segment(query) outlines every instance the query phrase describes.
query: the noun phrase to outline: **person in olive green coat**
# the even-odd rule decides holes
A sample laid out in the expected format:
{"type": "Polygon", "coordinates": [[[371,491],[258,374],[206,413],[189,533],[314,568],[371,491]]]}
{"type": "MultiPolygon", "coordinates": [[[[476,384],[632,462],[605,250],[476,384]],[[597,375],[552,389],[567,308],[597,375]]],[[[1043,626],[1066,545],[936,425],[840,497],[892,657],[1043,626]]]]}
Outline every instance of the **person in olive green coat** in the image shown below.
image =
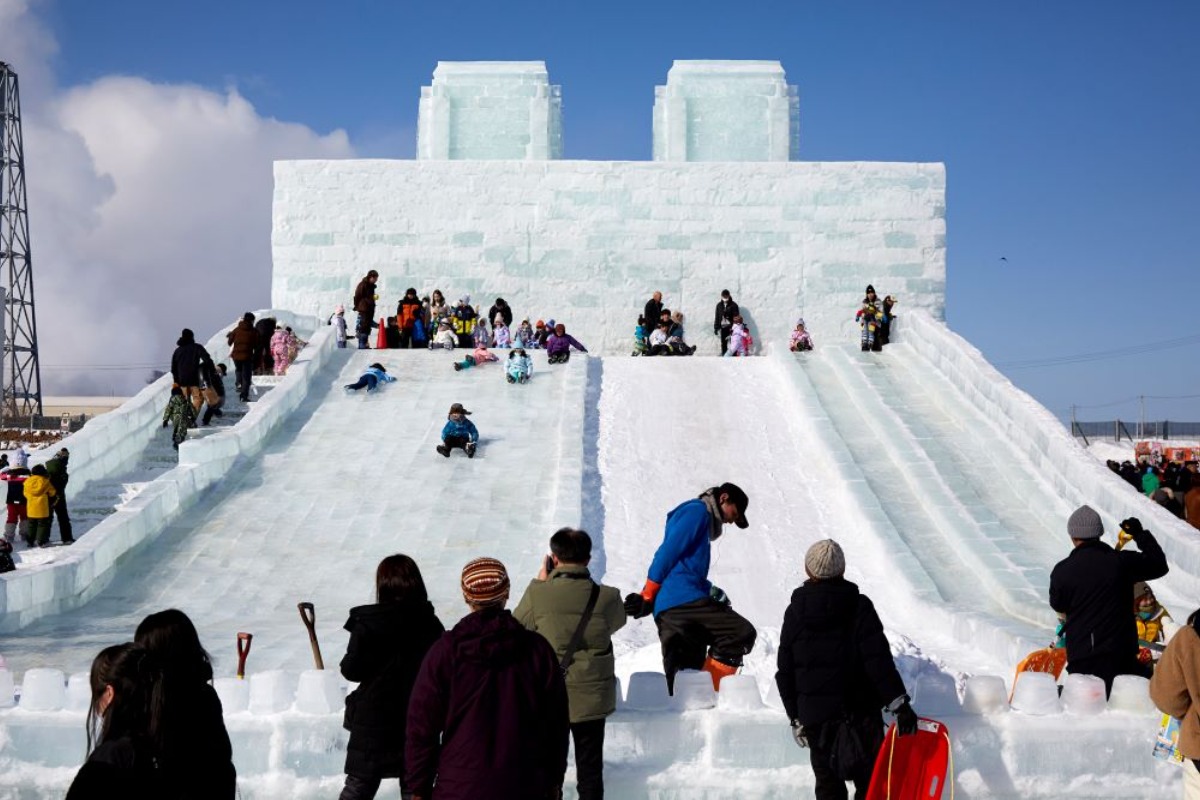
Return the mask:
{"type": "MultiPolygon", "coordinates": [[[[616,692],[612,635],[627,623],[620,590],[602,585],[593,611],[566,675],[571,731],[575,746],[578,797],[582,800],[596,800],[603,797],[603,749],[605,718],[615,710],[616,692]]],[[[591,556],[592,542],[587,532],[563,527],[550,538],[551,554],[546,556],[538,577],[530,583],[514,612],[514,617],[528,629],[541,634],[553,647],[561,660],[585,610],[593,585],[588,568],[591,556]]]]}

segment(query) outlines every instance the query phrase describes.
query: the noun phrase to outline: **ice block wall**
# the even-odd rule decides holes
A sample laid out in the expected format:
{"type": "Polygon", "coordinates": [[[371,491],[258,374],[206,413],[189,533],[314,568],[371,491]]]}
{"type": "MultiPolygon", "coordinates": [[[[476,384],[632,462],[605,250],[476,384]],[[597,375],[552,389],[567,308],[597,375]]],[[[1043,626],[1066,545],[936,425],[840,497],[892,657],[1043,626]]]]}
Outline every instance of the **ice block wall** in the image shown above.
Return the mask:
{"type": "Polygon", "coordinates": [[[544,160],[562,158],[561,87],[550,85],[545,63],[539,62],[439,62],[434,72],[432,85],[422,88],[419,104],[417,159],[489,159],[544,160]]]}
{"type": "Polygon", "coordinates": [[[378,316],[390,314],[409,285],[424,295],[439,287],[451,301],[466,292],[485,310],[497,296],[506,298],[519,317],[555,318],[594,352],[628,353],[637,317],[653,290],[662,290],[667,307],[684,311],[688,339],[707,354],[718,351],[711,325],[721,289],[731,290],[759,343],[784,347],[797,316],[805,316],[816,341],[853,341],[858,332],[853,317],[867,284],[899,298],[898,313],[918,306],[943,319],[945,278],[945,176],[942,164],[758,162],[720,163],[525,161],[282,161],[275,164],[272,301],[277,306],[326,317],[337,303],[349,303],[356,282],[371,268],[380,271],[378,316]]]}
{"type": "Polygon", "coordinates": [[[655,161],[784,161],[799,159],[799,108],[796,87],[787,85],[783,68],[778,61],[675,61],[669,71],[666,85],[656,87],[653,115],[653,157],[655,161]]]}

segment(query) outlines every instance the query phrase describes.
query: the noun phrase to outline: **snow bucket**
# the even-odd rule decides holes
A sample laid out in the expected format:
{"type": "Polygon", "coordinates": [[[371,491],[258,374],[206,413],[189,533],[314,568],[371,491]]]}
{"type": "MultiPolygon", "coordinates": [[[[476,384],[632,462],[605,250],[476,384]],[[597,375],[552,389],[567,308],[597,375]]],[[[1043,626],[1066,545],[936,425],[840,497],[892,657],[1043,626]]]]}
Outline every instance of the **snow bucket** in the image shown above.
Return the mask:
{"type": "Polygon", "coordinates": [[[91,703],[90,673],[81,672],[72,674],[68,679],[66,693],[66,709],[72,711],[87,711],[91,703]]]}
{"type": "Polygon", "coordinates": [[[747,674],[735,674],[724,677],[721,681],[718,696],[718,708],[723,711],[753,711],[765,708],[754,677],[747,674]]]}
{"type": "Polygon", "coordinates": [[[1014,710],[1033,715],[1045,715],[1059,713],[1061,709],[1058,686],[1053,675],[1049,673],[1027,671],[1018,674],[1011,704],[1014,710]]]}
{"type": "Polygon", "coordinates": [[[1109,700],[1109,706],[1112,710],[1133,713],[1155,715],[1159,713],[1149,697],[1149,680],[1143,677],[1134,675],[1119,675],[1114,678],[1109,700]]]}
{"type": "Polygon", "coordinates": [[[26,671],[22,685],[21,706],[24,710],[37,711],[61,710],[66,704],[66,686],[64,673],[59,669],[35,668],[26,671]]]}
{"type": "Polygon", "coordinates": [[[214,687],[222,706],[223,713],[227,714],[247,711],[249,698],[249,681],[244,679],[224,677],[214,680],[214,687]]]}
{"type": "Polygon", "coordinates": [[[692,670],[682,670],[675,675],[673,701],[676,709],[682,711],[714,708],[717,704],[717,694],[713,688],[712,677],[708,672],[692,670]]]}
{"type": "Polygon", "coordinates": [[[1094,715],[1103,712],[1106,707],[1106,692],[1103,680],[1095,676],[1080,674],[1068,674],[1064,683],[1061,699],[1065,710],[1069,713],[1079,715],[1094,715]]]}
{"type": "Polygon", "coordinates": [[[250,676],[249,709],[252,714],[273,714],[289,709],[293,703],[295,695],[295,678],[283,670],[269,670],[250,676]]]}
{"type": "Polygon", "coordinates": [[[328,714],[343,711],[344,700],[336,671],[310,669],[301,672],[296,697],[296,710],[309,714],[328,714]]]}
{"type": "Polygon", "coordinates": [[[625,705],[627,709],[638,711],[658,711],[667,710],[671,705],[671,699],[668,693],[665,674],[658,672],[636,672],[631,675],[625,705]]]}
{"type": "Polygon", "coordinates": [[[11,672],[5,668],[0,668],[0,708],[8,708],[15,705],[15,689],[14,680],[11,672]]]}
{"type": "Polygon", "coordinates": [[[970,676],[966,681],[963,708],[965,713],[981,715],[1005,712],[1008,708],[1008,697],[1003,678],[989,675],[970,676]]]}

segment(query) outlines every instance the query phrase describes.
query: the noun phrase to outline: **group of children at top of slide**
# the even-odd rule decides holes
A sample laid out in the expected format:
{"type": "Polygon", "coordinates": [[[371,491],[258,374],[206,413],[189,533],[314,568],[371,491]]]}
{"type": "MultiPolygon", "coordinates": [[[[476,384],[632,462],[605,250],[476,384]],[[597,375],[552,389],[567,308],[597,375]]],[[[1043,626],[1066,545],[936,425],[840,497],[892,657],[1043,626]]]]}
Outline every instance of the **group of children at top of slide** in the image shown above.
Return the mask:
{"type": "MultiPolygon", "coordinates": [[[[661,320],[653,331],[647,337],[645,316],[640,314],[635,328],[633,356],[675,355],[692,355],[697,347],[687,345],[683,337],[682,322],[683,314],[675,311],[670,320],[661,320]]],[[[753,339],[741,314],[734,316],[725,357],[745,357],[751,354],[753,339]]],[[[814,350],[813,336],[807,331],[805,320],[802,316],[797,321],[789,340],[789,351],[794,352],[804,352],[814,350]]]]}

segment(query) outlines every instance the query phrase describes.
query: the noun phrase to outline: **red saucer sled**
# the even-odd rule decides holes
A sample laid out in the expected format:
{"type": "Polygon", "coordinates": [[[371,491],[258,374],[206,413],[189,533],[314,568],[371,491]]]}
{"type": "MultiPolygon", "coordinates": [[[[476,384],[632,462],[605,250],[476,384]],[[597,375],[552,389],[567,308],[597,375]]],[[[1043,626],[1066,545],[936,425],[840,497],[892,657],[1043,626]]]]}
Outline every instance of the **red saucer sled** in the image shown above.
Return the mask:
{"type": "MultiPolygon", "coordinates": [[[[898,737],[894,723],[889,729],[876,761],[869,789],[866,796],[867,800],[937,800],[942,797],[948,774],[953,772],[948,729],[938,721],[920,718],[917,733],[908,736],[898,737]]],[[[953,797],[952,787],[948,797],[953,797]]]]}

